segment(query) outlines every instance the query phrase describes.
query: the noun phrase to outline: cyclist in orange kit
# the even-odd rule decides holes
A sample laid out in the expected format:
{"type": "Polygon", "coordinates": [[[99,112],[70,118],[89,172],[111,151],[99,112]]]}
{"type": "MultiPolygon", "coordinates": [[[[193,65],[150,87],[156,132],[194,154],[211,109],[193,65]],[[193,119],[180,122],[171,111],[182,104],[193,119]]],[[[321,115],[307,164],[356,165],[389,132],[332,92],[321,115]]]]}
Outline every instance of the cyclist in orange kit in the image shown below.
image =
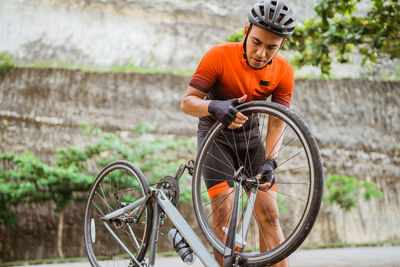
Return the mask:
{"type": "MultiPolygon", "coordinates": [[[[229,43],[217,45],[212,48],[205,54],[192,78],[182,102],[181,108],[185,113],[199,118],[198,131],[198,148],[212,125],[218,121],[233,132],[236,138],[240,139],[240,132],[234,130],[243,127],[245,131],[252,131],[253,126],[247,116],[238,111],[235,106],[246,101],[263,100],[270,96],[272,101],[289,107],[294,83],[294,74],[291,66],[286,59],[277,54],[288,37],[292,35],[296,24],[292,9],[279,0],[265,0],[255,4],[249,13],[250,25],[244,28],[245,39],[243,43],[229,43]]],[[[254,149],[255,160],[251,167],[259,175],[255,176],[261,181],[255,204],[255,215],[260,226],[260,251],[266,251],[279,245],[284,240],[279,220],[274,172],[277,165],[277,159],[283,127],[283,122],[271,116],[268,123],[269,131],[265,141],[265,150],[254,149]]],[[[233,194],[231,194],[233,185],[231,178],[220,177],[220,182],[214,179],[206,180],[206,184],[212,204],[213,216],[213,224],[220,226],[213,230],[218,237],[224,241],[226,234],[221,226],[229,227],[229,217],[225,215],[232,207],[233,194]],[[221,202],[223,195],[231,201],[221,202]]],[[[212,176],[222,176],[209,170],[206,174],[212,176]]],[[[288,266],[285,260],[273,266],[288,266]]],[[[252,147],[264,146],[258,139],[258,143],[253,143],[252,147]]],[[[215,254],[216,259],[222,266],[222,257],[215,254]]],[[[225,167],[214,163],[217,170],[225,167]]],[[[229,154],[228,149],[220,153],[229,154]]]]}

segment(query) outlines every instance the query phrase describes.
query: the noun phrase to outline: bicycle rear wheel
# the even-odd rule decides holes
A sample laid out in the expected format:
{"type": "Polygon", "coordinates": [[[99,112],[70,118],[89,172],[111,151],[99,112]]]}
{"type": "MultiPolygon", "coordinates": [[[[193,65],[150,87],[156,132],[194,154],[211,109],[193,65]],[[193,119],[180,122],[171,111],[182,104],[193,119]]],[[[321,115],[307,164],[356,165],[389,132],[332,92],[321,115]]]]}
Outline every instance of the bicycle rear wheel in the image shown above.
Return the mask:
{"type": "MultiPolygon", "coordinates": [[[[260,150],[264,161],[265,151],[265,140],[268,133],[276,121],[282,121],[284,125],[282,134],[279,138],[280,144],[273,144],[279,147],[278,165],[275,170],[276,192],[258,188],[257,195],[262,199],[260,194],[267,194],[277,206],[279,226],[282,234],[281,240],[274,246],[260,229],[274,223],[269,219],[277,214],[269,214],[263,203],[257,200],[256,209],[265,215],[261,220],[255,211],[252,214],[250,223],[246,223],[244,218],[247,209],[252,208],[249,200],[250,192],[250,187],[244,183],[240,188],[238,220],[236,232],[236,244],[245,250],[236,253],[244,265],[263,266],[276,263],[286,258],[300,246],[310,231],[317,217],[321,202],[323,189],[323,177],[322,166],[318,148],[314,138],[302,120],[294,113],[285,107],[276,103],[261,101],[253,101],[241,105],[237,108],[249,118],[244,127],[234,130],[228,130],[218,122],[211,128],[200,147],[195,164],[192,187],[193,201],[196,217],[204,235],[214,250],[222,256],[226,245],[217,237],[215,231],[219,228],[229,226],[213,223],[213,210],[212,205],[219,206],[225,201],[232,201],[234,189],[229,189],[220,199],[215,198],[212,204],[208,189],[213,180],[228,180],[231,187],[234,174],[242,167],[243,177],[254,178],[259,170],[255,162],[259,161],[260,150]],[[254,146],[258,141],[259,149],[254,146]],[[242,228],[247,228],[244,235],[242,228]]],[[[225,215],[230,217],[230,210],[225,215]]]]}
{"type": "Polygon", "coordinates": [[[84,228],[85,242],[90,262],[92,266],[134,266],[135,261],[142,262],[146,253],[149,243],[152,225],[152,207],[150,203],[143,201],[149,193],[149,186],[141,171],[132,164],[126,161],[116,161],[106,166],[99,174],[91,188],[86,206],[84,228]],[[110,219],[105,219],[105,215],[125,208],[124,212],[110,219]],[[129,208],[131,203],[142,203],[136,207],[129,208]]]}

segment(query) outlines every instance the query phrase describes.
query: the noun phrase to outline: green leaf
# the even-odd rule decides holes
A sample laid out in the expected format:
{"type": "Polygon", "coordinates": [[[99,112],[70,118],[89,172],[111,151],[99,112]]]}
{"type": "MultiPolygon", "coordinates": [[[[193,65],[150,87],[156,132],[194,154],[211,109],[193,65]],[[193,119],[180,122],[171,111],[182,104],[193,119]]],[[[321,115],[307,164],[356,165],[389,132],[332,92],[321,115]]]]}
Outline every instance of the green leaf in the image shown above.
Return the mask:
{"type": "MultiPolygon", "coordinates": [[[[376,62],[377,57],[386,56],[392,59],[400,58],[400,39],[398,38],[400,26],[400,1],[396,0],[369,0],[372,4],[372,8],[368,13],[363,16],[353,13],[357,10],[356,6],[361,0],[320,0],[316,4],[314,9],[316,13],[315,17],[301,23],[296,27],[294,35],[288,39],[282,49],[288,49],[299,52],[291,62],[296,67],[300,68],[306,65],[318,66],[323,74],[329,75],[331,71],[331,65],[333,61],[344,63],[351,61],[351,55],[358,50],[363,57],[361,65],[369,66],[366,63],[376,62]]],[[[234,33],[228,37],[228,41],[242,41],[242,35],[239,33],[234,33]]]]}
{"type": "Polygon", "coordinates": [[[345,211],[350,211],[354,208],[358,206],[358,200],[361,193],[365,200],[368,201],[374,198],[380,199],[383,193],[377,189],[375,183],[367,181],[359,182],[357,178],[353,177],[348,177],[344,175],[337,174],[330,175],[325,184],[327,188],[327,192],[324,196],[324,201],[325,201],[331,204],[335,204],[345,211]]]}
{"type": "Polygon", "coordinates": [[[42,161],[30,151],[26,151],[21,155],[10,153],[0,153],[0,159],[10,162],[7,166],[12,166],[12,170],[0,170],[0,224],[12,224],[12,220],[8,219],[10,208],[25,203],[41,203],[51,200],[56,204],[55,212],[60,212],[72,201],[81,201],[85,200],[76,193],[82,192],[87,193],[94,180],[97,173],[109,162],[120,159],[125,159],[135,163],[148,177],[149,182],[158,181],[164,176],[174,174],[180,164],[182,158],[186,160],[194,157],[196,152],[195,143],[187,140],[176,140],[156,138],[149,138],[145,134],[150,134],[156,127],[150,123],[143,123],[136,126],[132,135],[122,138],[113,133],[104,132],[88,125],[83,125],[83,132],[95,132],[96,136],[95,141],[86,144],[84,148],[73,146],[58,149],[58,153],[54,155],[53,164],[48,164],[42,161]]]}

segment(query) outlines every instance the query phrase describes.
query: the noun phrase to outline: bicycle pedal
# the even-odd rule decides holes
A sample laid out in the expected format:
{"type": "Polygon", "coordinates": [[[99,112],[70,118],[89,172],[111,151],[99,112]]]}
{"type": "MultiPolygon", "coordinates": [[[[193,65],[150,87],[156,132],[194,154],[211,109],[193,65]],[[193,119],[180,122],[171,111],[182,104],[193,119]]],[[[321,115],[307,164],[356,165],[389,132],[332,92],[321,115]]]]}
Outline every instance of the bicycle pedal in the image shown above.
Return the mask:
{"type": "MultiPolygon", "coordinates": [[[[132,260],[131,260],[128,266],[129,267],[140,267],[132,260]]],[[[140,263],[142,267],[147,267],[148,265],[146,262],[145,258],[141,263],[140,263]]]]}

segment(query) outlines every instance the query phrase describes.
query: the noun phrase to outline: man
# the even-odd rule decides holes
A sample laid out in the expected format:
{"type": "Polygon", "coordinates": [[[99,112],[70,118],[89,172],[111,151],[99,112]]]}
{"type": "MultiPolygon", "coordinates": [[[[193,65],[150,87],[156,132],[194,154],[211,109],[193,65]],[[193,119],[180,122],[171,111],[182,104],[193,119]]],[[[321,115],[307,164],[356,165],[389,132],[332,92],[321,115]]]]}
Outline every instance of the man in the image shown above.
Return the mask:
{"type": "MultiPolygon", "coordinates": [[[[264,0],[255,4],[249,13],[250,26],[244,28],[245,39],[243,43],[231,43],[218,45],[209,50],[200,63],[187,89],[180,108],[186,113],[193,116],[200,117],[198,128],[198,148],[202,142],[208,130],[218,120],[229,129],[248,128],[253,126],[245,126],[249,118],[237,110],[235,106],[246,101],[262,100],[272,95],[272,101],[289,107],[293,88],[294,80],[293,70],[287,60],[277,54],[286,39],[294,33],[295,21],[292,10],[281,1],[264,0]]],[[[266,147],[261,156],[261,160],[257,167],[257,178],[264,190],[259,190],[255,204],[255,215],[261,226],[260,237],[260,250],[264,251],[277,246],[284,240],[278,217],[276,186],[274,182],[274,171],[278,154],[280,140],[283,130],[283,122],[271,116],[268,123],[269,131],[265,141],[266,147]]],[[[214,225],[229,226],[229,219],[226,215],[232,205],[232,183],[221,180],[207,183],[208,190],[212,205],[214,225]],[[229,200],[222,203],[220,199],[229,200]]],[[[222,227],[216,227],[215,232],[216,236],[225,242],[226,235],[222,227]]],[[[282,261],[275,266],[286,266],[288,262],[282,261]]],[[[216,258],[222,266],[222,258],[217,254],[216,258]]]]}

